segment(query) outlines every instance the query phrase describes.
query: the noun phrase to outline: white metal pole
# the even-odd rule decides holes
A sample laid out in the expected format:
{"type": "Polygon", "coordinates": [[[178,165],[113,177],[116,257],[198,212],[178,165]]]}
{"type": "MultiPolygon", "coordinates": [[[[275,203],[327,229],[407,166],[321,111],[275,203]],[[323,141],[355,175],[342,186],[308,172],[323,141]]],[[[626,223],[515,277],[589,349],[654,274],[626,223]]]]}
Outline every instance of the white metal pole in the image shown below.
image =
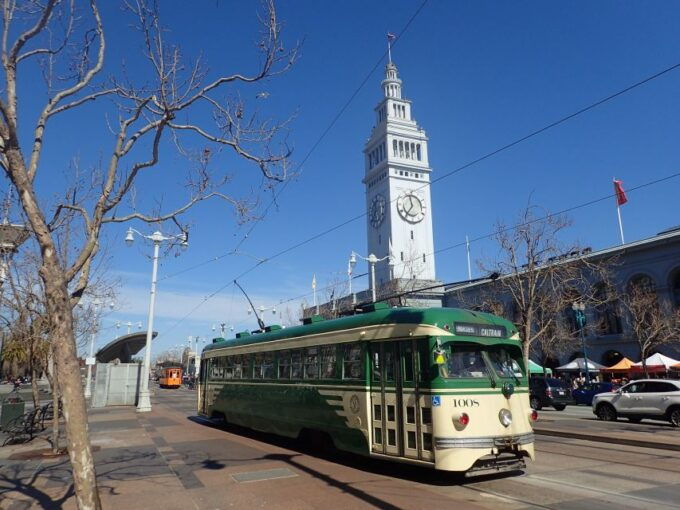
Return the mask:
{"type": "Polygon", "coordinates": [[[85,398],[91,398],[91,389],[92,369],[91,360],[94,356],[94,347],[96,331],[97,320],[97,316],[99,304],[96,300],[93,304],[94,308],[94,316],[93,327],[90,344],[89,357],[87,368],[87,374],[86,385],[84,394],[85,398]]]}
{"type": "Polygon", "coordinates": [[[156,291],[157,269],[157,265],[159,253],[160,241],[154,241],[154,249],[150,299],[147,330],[144,363],[141,376],[142,377],[140,394],[137,408],[137,412],[151,412],[151,407],[149,385],[149,380],[151,357],[151,345],[153,333],[153,322],[156,291]]]}
{"type": "MultiPolygon", "coordinates": [[[[376,303],[376,294],[375,273],[375,260],[371,260],[369,261],[371,268],[371,280],[372,298],[372,302],[376,303]]],[[[370,255],[369,258],[371,258],[370,255]]]]}
{"type": "Polygon", "coordinates": [[[470,245],[468,236],[466,234],[466,244],[467,258],[468,276],[468,280],[472,280],[471,270],[470,249],[470,245]]]}
{"type": "Polygon", "coordinates": [[[620,207],[617,203],[617,211],[619,227],[620,232],[621,244],[625,244],[623,229],[622,224],[622,219],[620,209],[620,207]]]}

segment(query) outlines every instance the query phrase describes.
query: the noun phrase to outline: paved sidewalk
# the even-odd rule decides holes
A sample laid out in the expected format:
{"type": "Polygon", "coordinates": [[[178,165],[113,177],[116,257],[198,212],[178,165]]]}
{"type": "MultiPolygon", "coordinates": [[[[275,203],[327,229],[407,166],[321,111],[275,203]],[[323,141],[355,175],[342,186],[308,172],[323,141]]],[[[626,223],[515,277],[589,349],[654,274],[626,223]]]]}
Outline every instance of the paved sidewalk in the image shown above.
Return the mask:
{"type": "MultiPolygon", "coordinates": [[[[157,390],[152,413],[136,414],[133,408],[112,408],[91,410],[89,425],[104,509],[157,509],[170,510],[239,508],[296,509],[356,509],[371,508],[400,509],[436,507],[464,510],[480,509],[484,507],[421,488],[414,494],[414,483],[381,473],[380,469],[361,469],[361,462],[334,462],[298,451],[292,442],[242,431],[216,428],[191,416],[196,392],[181,390],[157,390]]],[[[19,460],[21,453],[47,447],[39,440],[29,445],[0,448],[0,510],[22,510],[32,508],[75,509],[70,468],[67,458],[19,460]]]]}

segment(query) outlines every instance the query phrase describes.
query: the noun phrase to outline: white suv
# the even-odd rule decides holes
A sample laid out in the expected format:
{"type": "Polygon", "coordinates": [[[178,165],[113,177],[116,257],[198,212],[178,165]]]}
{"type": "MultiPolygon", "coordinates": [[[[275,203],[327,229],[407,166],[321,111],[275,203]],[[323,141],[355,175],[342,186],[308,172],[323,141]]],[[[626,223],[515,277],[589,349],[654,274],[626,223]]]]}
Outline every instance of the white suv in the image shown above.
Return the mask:
{"type": "Polygon", "coordinates": [[[656,379],[642,379],[627,384],[615,392],[598,394],[594,396],[592,404],[593,413],[601,420],[608,421],[614,421],[620,416],[625,417],[632,422],[639,422],[642,418],[665,419],[671,422],[675,427],[680,427],[680,380],[656,379]]]}

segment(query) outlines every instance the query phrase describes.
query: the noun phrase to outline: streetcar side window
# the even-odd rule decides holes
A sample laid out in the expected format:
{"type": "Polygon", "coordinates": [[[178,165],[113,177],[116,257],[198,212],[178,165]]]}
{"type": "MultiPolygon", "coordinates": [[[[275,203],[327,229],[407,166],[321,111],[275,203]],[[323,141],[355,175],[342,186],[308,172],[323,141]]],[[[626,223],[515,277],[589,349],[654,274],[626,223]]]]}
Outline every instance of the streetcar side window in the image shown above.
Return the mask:
{"type": "Polygon", "coordinates": [[[304,363],[304,379],[317,379],[319,375],[319,358],[318,354],[319,348],[317,347],[310,347],[306,349],[304,363]]]}
{"type": "Polygon", "coordinates": [[[234,358],[233,356],[229,356],[225,358],[226,365],[225,370],[225,374],[224,374],[226,379],[233,379],[234,375],[234,358]]]}
{"type": "Polygon", "coordinates": [[[321,347],[321,379],[332,379],[336,378],[336,368],[337,364],[336,347],[335,345],[329,345],[321,347]]]}
{"type": "Polygon", "coordinates": [[[292,376],[290,375],[291,363],[291,354],[289,350],[279,351],[278,356],[278,379],[288,379],[292,376]]]}
{"type": "Polygon", "coordinates": [[[302,379],[302,349],[296,349],[291,352],[291,379],[302,379]]]}
{"type": "Polygon", "coordinates": [[[413,351],[411,341],[405,341],[401,343],[402,351],[402,356],[404,365],[403,370],[403,380],[406,382],[413,382],[414,378],[413,361],[413,351]]]}
{"type": "Polygon", "coordinates": [[[343,369],[342,378],[346,380],[358,380],[363,379],[363,365],[361,345],[357,343],[355,344],[346,344],[342,346],[342,367],[343,369]]]}
{"type": "Polygon", "coordinates": [[[427,341],[420,341],[417,345],[418,366],[419,370],[419,382],[429,382],[430,378],[430,362],[431,358],[429,346],[427,341]]]}
{"type": "Polygon", "coordinates": [[[274,356],[273,352],[268,352],[263,355],[262,368],[262,378],[267,379],[273,379],[275,374],[274,371],[274,356]]]}
{"type": "Polygon", "coordinates": [[[257,379],[261,379],[263,376],[263,369],[264,353],[255,353],[253,359],[253,378],[257,379]]]}
{"type": "Polygon", "coordinates": [[[384,346],[384,372],[386,381],[391,382],[395,380],[395,368],[396,358],[394,354],[394,344],[390,343],[386,343],[384,346]]]}
{"type": "Polygon", "coordinates": [[[239,355],[238,356],[234,356],[234,377],[235,379],[239,379],[243,378],[243,357],[239,355]]]}

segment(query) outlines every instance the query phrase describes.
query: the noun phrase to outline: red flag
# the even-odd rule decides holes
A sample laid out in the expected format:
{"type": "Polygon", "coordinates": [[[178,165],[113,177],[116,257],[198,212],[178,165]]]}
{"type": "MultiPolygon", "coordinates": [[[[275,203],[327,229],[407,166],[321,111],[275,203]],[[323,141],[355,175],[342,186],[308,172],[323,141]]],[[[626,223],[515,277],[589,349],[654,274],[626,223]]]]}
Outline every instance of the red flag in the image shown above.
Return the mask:
{"type": "Polygon", "coordinates": [[[625,191],[622,186],[622,181],[614,179],[613,184],[614,182],[614,186],[616,197],[618,207],[619,206],[623,205],[629,201],[626,195],[625,191]]]}

